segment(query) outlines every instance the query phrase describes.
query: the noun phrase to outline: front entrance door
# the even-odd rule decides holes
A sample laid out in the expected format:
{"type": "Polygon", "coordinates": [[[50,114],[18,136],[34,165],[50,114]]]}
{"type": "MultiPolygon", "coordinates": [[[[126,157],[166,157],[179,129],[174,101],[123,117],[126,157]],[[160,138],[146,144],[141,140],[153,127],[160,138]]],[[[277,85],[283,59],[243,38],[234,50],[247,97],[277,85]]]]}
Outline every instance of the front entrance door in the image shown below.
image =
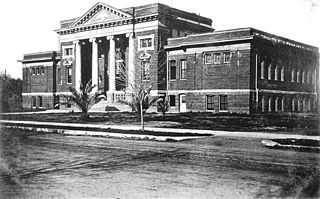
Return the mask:
{"type": "Polygon", "coordinates": [[[179,99],[180,103],[180,112],[186,112],[187,111],[186,106],[186,95],[185,94],[181,94],[180,97],[180,101],[179,99]]]}

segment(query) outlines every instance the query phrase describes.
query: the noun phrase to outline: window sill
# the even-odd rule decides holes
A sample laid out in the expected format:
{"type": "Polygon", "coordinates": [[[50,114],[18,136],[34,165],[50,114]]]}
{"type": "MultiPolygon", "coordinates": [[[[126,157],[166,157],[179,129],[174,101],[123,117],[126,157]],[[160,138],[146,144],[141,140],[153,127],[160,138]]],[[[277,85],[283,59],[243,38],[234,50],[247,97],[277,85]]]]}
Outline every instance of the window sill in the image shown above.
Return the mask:
{"type": "Polygon", "coordinates": [[[220,110],[218,111],[223,113],[230,112],[228,110],[220,110]]]}

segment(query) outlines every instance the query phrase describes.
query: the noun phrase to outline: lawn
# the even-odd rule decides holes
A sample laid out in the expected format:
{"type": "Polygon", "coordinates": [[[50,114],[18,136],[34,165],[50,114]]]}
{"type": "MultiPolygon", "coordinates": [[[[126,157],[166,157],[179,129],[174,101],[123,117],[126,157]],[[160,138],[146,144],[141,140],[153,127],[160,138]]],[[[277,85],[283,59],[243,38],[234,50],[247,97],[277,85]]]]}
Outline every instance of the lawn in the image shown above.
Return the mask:
{"type": "MultiPolygon", "coordinates": [[[[183,128],[190,129],[218,130],[239,131],[271,132],[277,132],[294,134],[313,135],[319,135],[319,116],[314,116],[302,117],[287,115],[286,116],[273,114],[263,115],[249,115],[245,114],[223,113],[218,114],[212,113],[190,112],[185,113],[167,113],[164,118],[161,114],[153,113],[149,113],[145,115],[145,125],[151,127],[183,128]]],[[[99,124],[114,125],[138,125],[141,123],[136,113],[120,112],[91,113],[89,119],[85,121],[78,120],[80,113],[74,112],[69,113],[48,113],[26,114],[1,115],[1,119],[10,120],[35,121],[58,122],[99,124]]]]}

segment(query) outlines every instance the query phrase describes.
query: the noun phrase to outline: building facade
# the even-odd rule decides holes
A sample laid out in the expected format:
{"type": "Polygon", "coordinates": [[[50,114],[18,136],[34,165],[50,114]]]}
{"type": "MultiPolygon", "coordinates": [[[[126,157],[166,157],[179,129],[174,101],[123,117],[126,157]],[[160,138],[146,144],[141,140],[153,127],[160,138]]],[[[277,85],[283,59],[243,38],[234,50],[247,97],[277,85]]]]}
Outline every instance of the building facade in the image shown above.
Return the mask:
{"type": "Polygon", "coordinates": [[[220,31],[214,31],[211,19],[173,8],[159,3],[121,9],[115,8],[104,3],[97,3],[80,17],[62,21],[59,29],[55,30],[59,37],[59,46],[57,51],[28,54],[24,55],[23,64],[23,108],[73,108],[66,95],[70,86],[77,88],[91,80],[98,90],[105,92],[107,96],[107,105],[116,105],[117,101],[130,98],[130,88],[141,81],[152,86],[152,96],[165,95],[170,103],[170,112],[201,111],[258,113],[263,112],[315,112],[318,92],[319,56],[317,48],[251,28],[220,31]]]}
{"type": "Polygon", "coordinates": [[[316,112],[317,106],[317,95],[319,88],[318,78],[319,68],[319,56],[317,48],[251,28],[245,28],[192,35],[181,38],[168,38],[168,45],[164,47],[168,52],[168,92],[171,111],[177,111],[181,112],[192,111],[235,112],[253,113],[270,112],[316,112]]]}

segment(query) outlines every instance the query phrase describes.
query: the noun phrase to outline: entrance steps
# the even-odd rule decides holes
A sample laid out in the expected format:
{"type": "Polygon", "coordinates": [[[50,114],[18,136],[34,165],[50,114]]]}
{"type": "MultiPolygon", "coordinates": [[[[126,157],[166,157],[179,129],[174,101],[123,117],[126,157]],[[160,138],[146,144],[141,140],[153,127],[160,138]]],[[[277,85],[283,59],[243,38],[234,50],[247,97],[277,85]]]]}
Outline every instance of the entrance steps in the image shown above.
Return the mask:
{"type": "Polygon", "coordinates": [[[112,112],[116,111],[127,112],[131,112],[132,110],[130,106],[123,104],[115,102],[111,103],[106,100],[102,100],[104,101],[100,101],[97,105],[96,103],[90,110],[90,112],[112,112]]]}

